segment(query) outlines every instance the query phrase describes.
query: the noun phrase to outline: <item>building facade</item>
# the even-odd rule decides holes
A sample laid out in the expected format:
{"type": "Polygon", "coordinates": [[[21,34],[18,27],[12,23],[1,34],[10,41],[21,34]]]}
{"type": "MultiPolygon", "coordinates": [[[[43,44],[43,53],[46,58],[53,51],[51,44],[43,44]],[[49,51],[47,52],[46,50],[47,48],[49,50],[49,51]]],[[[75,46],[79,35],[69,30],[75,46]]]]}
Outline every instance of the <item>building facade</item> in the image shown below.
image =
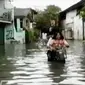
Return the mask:
{"type": "Polygon", "coordinates": [[[10,2],[8,0],[0,0],[0,33],[1,35],[0,35],[0,46],[1,44],[5,44],[6,43],[6,39],[7,39],[7,34],[11,34],[11,32],[10,33],[7,33],[7,30],[10,28],[11,30],[14,30],[11,28],[11,25],[13,20],[13,11],[12,11],[13,6],[11,4],[9,4],[10,2]],[[7,6],[9,6],[9,8],[6,8],[7,6]],[[9,2],[9,3],[8,2],[9,2]]]}
{"type": "Polygon", "coordinates": [[[28,28],[32,28],[32,21],[31,23],[30,19],[27,18],[27,15],[30,14],[30,10],[28,8],[26,9],[21,9],[13,7],[13,6],[10,1],[11,0],[0,0],[0,12],[1,10],[0,15],[0,32],[1,36],[0,37],[0,42],[1,40],[0,44],[9,44],[13,42],[24,43],[25,43],[25,30],[28,30],[28,28]]]}
{"type": "Polygon", "coordinates": [[[75,4],[72,6],[61,12],[60,15],[61,18],[60,19],[61,23],[61,27],[64,28],[64,35],[66,39],[72,39],[83,40],[83,38],[85,33],[82,32],[84,32],[83,28],[84,30],[85,28],[83,25],[84,21],[82,20],[82,16],[81,18],[79,12],[80,10],[84,5],[85,0],[84,2],[83,0],[81,1],[76,4],[75,4]]]}

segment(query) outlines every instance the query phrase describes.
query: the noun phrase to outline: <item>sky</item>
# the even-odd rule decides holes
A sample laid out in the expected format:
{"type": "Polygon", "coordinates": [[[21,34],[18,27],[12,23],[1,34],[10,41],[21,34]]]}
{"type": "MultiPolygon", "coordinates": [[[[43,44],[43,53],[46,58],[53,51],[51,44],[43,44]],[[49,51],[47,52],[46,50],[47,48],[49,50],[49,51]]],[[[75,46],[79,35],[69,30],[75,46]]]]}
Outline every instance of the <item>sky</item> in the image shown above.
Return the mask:
{"type": "Polygon", "coordinates": [[[31,8],[36,9],[43,10],[47,7],[46,6],[50,5],[54,5],[59,7],[62,9],[60,10],[65,10],[67,8],[80,1],[81,0],[14,0],[14,2],[12,2],[14,6],[18,7],[19,8],[31,8]]]}

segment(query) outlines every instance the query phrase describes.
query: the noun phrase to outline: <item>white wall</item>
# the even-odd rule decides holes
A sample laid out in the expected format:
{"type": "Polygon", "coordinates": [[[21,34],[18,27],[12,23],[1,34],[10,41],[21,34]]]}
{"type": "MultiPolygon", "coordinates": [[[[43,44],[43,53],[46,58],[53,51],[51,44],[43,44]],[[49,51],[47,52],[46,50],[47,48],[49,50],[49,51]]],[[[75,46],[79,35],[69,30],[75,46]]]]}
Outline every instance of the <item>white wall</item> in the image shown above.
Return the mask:
{"type": "Polygon", "coordinates": [[[8,25],[6,26],[4,32],[5,30],[5,42],[6,44],[10,44],[10,42],[12,39],[13,37],[14,39],[14,31],[13,26],[14,28],[13,24],[8,25]]]}
{"type": "MultiPolygon", "coordinates": [[[[18,30],[17,32],[14,25],[14,22],[10,24],[9,24],[5,27],[5,43],[8,44],[14,39],[15,41],[19,41],[20,43],[25,43],[25,31],[22,30],[18,30]]],[[[17,19],[17,21],[18,23],[17,23],[18,25],[17,25],[18,29],[22,29],[22,28],[20,28],[20,19],[17,19]]],[[[14,17],[12,13],[12,20],[14,17]]],[[[13,12],[12,12],[13,13],[13,12]]]]}
{"type": "Polygon", "coordinates": [[[81,18],[78,16],[77,15],[74,19],[74,31],[73,29],[74,33],[74,39],[83,39],[83,29],[82,18],[81,18]]]}
{"type": "MultiPolygon", "coordinates": [[[[80,16],[75,14],[78,12],[75,10],[71,11],[66,14],[66,21],[65,25],[67,26],[65,26],[68,31],[70,27],[71,29],[72,27],[73,33],[74,40],[75,39],[83,39],[83,35],[82,32],[83,34],[82,29],[83,31],[82,22],[82,18],[78,17],[80,16]]],[[[66,35],[68,38],[68,33],[66,35]]]]}
{"type": "Polygon", "coordinates": [[[12,23],[11,24],[7,24],[4,31],[5,31],[5,43],[8,44],[9,44],[12,39],[13,37],[14,39],[14,9],[13,8],[9,10],[11,10],[11,15],[12,23]]]}
{"type": "Polygon", "coordinates": [[[75,16],[76,18],[76,14],[77,12],[78,11],[74,10],[69,12],[66,14],[66,25],[68,23],[72,23],[74,18],[75,16]]]}
{"type": "Polygon", "coordinates": [[[5,8],[7,9],[14,8],[14,7],[9,0],[5,0],[5,8]]]}
{"type": "Polygon", "coordinates": [[[18,31],[17,33],[14,27],[14,38],[15,40],[20,42],[21,43],[25,43],[25,31],[18,31]]]}
{"type": "Polygon", "coordinates": [[[17,31],[20,31],[20,19],[18,17],[16,21],[17,21],[17,31]]]}
{"type": "Polygon", "coordinates": [[[14,24],[10,24],[12,25],[7,25],[5,28],[5,42],[6,44],[10,44],[10,43],[14,38],[15,41],[19,41],[21,43],[25,43],[25,31],[19,31],[17,32],[14,26],[14,24]]]}
{"type": "Polygon", "coordinates": [[[31,21],[30,24],[30,29],[34,28],[33,27],[31,21]]]}
{"type": "MultiPolygon", "coordinates": [[[[20,41],[20,43],[25,43],[25,31],[22,30],[17,32],[14,25],[14,9],[13,5],[8,1],[10,0],[0,0],[0,8],[5,9],[3,8],[7,9],[11,9],[12,13],[11,12],[12,17],[11,15],[12,19],[12,23],[11,24],[7,24],[4,31],[5,31],[5,43],[8,44],[13,40],[13,37],[16,41],[20,41]]],[[[18,18],[17,20],[18,24],[17,22],[18,26],[17,24],[19,30],[20,28],[21,30],[20,26],[20,20],[18,18]]]]}
{"type": "Polygon", "coordinates": [[[25,30],[24,32],[23,28],[20,27],[20,20],[21,19],[17,18],[17,32],[14,26],[14,38],[16,41],[20,41],[20,43],[25,43],[25,30]]]}

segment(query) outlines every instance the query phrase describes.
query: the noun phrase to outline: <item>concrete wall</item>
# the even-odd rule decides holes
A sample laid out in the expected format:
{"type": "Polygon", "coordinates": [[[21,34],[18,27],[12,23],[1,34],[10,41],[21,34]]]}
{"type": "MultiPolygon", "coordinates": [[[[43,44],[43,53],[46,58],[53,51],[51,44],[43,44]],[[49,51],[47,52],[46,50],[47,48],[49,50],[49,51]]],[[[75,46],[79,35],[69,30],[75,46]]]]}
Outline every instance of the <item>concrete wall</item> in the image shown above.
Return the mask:
{"type": "Polygon", "coordinates": [[[17,32],[21,31],[20,23],[20,19],[18,18],[16,19],[17,25],[17,32]]]}
{"type": "Polygon", "coordinates": [[[75,14],[77,14],[77,12],[78,11],[74,10],[69,12],[66,14],[66,20],[62,22],[66,25],[64,25],[65,29],[65,37],[68,39],[79,39],[79,40],[83,39],[83,29],[82,22],[82,18],[78,17],[80,16],[75,14]]]}
{"type": "Polygon", "coordinates": [[[23,21],[23,27],[27,30],[34,28],[33,27],[33,23],[31,22],[30,21],[28,18],[24,18],[23,21]],[[27,21],[27,22],[26,23],[26,21],[27,21]]]}
{"type": "Polygon", "coordinates": [[[15,28],[14,30],[14,39],[17,41],[19,41],[19,43],[25,43],[25,31],[22,31],[16,32],[15,28]]]}
{"type": "Polygon", "coordinates": [[[23,20],[23,25],[24,29],[29,30],[30,26],[30,20],[29,19],[25,17],[23,20]]]}
{"type": "MultiPolygon", "coordinates": [[[[6,44],[10,44],[12,40],[13,41],[16,41],[20,43],[25,43],[25,31],[21,30],[23,31],[18,31],[20,30],[16,31],[14,24],[14,23],[11,24],[6,26],[5,29],[5,42],[6,44]]],[[[20,29],[20,28],[19,27],[19,29],[20,29]]],[[[22,29],[22,28],[21,27],[21,29],[22,29]]]]}
{"type": "Polygon", "coordinates": [[[5,8],[7,9],[14,8],[10,1],[9,0],[5,0],[5,8]]]}
{"type": "Polygon", "coordinates": [[[10,0],[0,0],[0,8],[7,8],[5,9],[13,8],[13,5],[8,1],[10,0]]]}
{"type": "Polygon", "coordinates": [[[20,27],[20,19],[18,18],[16,19],[17,23],[17,31],[14,25],[14,38],[15,40],[20,42],[21,43],[25,43],[25,30],[24,32],[23,28],[20,27]]]}
{"type": "Polygon", "coordinates": [[[30,29],[34,28],[33,27],[33,25],[30,21],[30,29]]]}
{"type": "Polygon", "coordinates": [[[12,9],[12,21],[14,21],[10,24],[7,24],[5,28],[5,43],[8,44],[12,42],[10,41],[19,41],[21,43],[25,43],[25,31],[23,31],[23,30],[20,26],[20,20],[21,19],[17,18],[17,28],[18,30],[15,29],[14,20],[14,9],[12,9]]]}
{"type": "Polygon", "coordinates": [[[76,18],[76,14],[77,12],[78,11],[74,10],[69,12],[66,14],[66,25],[68,23],[72,23],[74,19],[75,16],[76,18]]]}
{"type": "Polygon", "coordinates": [[[79,40],[83,39],[83,29],[82,18],[81,18],[78,16],[77,15],[74,19],[74,30],[73,28],[74,34],[74,39],[81,39],[79,40]]]}
{"type": "Polygon", "coordinates": [[[12,4],[11,6],[11,3],[7,0],[5,0],[5,8],[7,9],[11,9],[12,11],[12,15],[11,13],[12,17],[12,23],[11,24],[6,26],[5,29],[5,43],[9,43],[14,40],[17,41],[19,41],[21,43],[25,43],[25,30],[24,32],[20,26],[20,20],[21,19],[17,18],[17,29],[19,30],[16,31],[14,23],[14,9],[12,4]]]}
{"type": "Polygon", "coordinates": [[[5,42],[6,44],[10,44],[11,40],[12,41],[14,37],[14,28],[13,30],[14,25],[12,24],[8,25],[5,27],[5,42]]]}
{"type": "Polygon", "coordinates": [[[16,41],[20,43],[25,43],[25,31],[21,30],[23,31],[16,31],[14,24],[15,23],[8,25],[5,27],[5,42],[6,44],[10,44],[12,40],[13,41],[16,41]]]}
{"type": "Polygon", "coordinates": [[[10,2],[8,1],[10,0],[0,0],[0,8],[3,9],[10,9],[11,11],[11,20],[12,20],[11,24],[6,24],[5,29],[4,27],[5,35],[4,37],[5,41],[6,44],[12,43],[10,42],[14,40],[16,41],[19,41],[21,43],[25,43],[25,31],[23,31],[23,30],[20,26],[20,20],[18,17],[17,21],[17,25],[18,31],[16,31],[14,23],[14,9],[10,2]]]}
{"type": "Polygon", "coordinates": [[[9,44],[14,38],[14,8],[9,9],[11,10],[11,22],[12,20],[11,24],[7,24],[5,27],[5,44],[9,44]]]}
{"type": "Polygon", "coordinates": [[[5,8],[4,1],[5,0],[0,0],[0,8],[5,8]]]}

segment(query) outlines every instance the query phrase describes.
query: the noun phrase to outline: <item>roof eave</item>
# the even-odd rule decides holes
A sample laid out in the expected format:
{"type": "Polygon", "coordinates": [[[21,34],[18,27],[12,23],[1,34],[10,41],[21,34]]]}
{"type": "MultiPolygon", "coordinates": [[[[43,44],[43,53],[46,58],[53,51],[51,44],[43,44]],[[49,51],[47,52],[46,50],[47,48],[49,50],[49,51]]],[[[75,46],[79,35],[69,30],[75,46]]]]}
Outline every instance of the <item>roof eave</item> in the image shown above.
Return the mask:
{"type": "Polygon", "coordinates": [[[61,12],[60,11],[60,15],[62,13],[66,13],[70,11],[74,10],[81,6],[81,7],[85,5],[85,1],[79,1],[79,2],[73,5],[61,12]]]}

